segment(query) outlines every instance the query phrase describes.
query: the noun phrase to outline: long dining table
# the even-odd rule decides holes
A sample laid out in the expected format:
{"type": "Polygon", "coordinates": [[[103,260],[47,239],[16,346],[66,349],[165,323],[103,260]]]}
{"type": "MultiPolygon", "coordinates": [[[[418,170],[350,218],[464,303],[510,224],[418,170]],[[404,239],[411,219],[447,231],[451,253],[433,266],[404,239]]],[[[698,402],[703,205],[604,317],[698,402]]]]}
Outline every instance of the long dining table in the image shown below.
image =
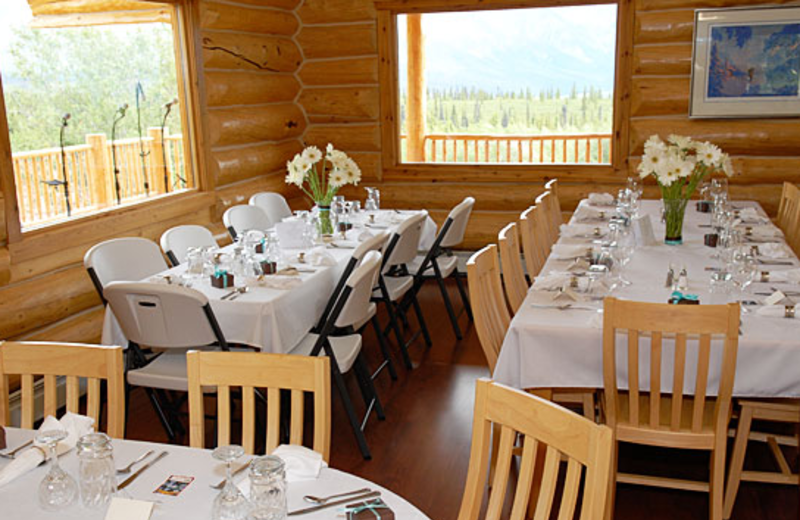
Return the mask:
{"type": "MultiPolygon", "coordinates": [[[[247,284],[248,291],[233,298],[221,299],[234,288],[214,288],[206,277],[197,280],[190,286],[206,295],[227,341],[247,345],[270,353],[287,353],[299,343],[323,313],[325,306],[360,238],[386,230],[391,231],[419,211],[381,210],[371,224],[367,219],[348,233],[347,240],[335,240],[325,246],[316,246],[317,251],[323,249],[334,265],[316,265],[298,262],[298,254],[303,251],[308,257],[313,248],[303,250],[285,248],[281,250],[283,258],[279,267],[290,266],[298,268],[299,272],[293,276],[271,275],[265,284],[250,280],[247,284]]],[[[127,341],[111,309],[106,308],[101,343],[109,345],[127,345],[127,341]]],[[[433,243],[437,227],[429,215],[424,223],[419,249],[429,248],[433,243]]],[[[180,279],[186,269],[185,263],[143,281],[163,281],[167,275],[173,280],[180,279]]],[[[221,252],[232,252],[233,244],[221,248],[221,252]]],[[[368,218],[363,213],[362,220],[368,218]]]]}
{"type": "MultiPolygon", "coordinates": [[[[225,474],[224,464],[212,458],[210,450],[129,440],[113,439],[112,443],[117,468],[151,449],[158,453],[165,450],[168,455],[143,472],[126,488],[117,492],[118,497],[154,503],[151,519],[182,520],[210,518],[213,501],[219,491],[210,487],[221,481],[225,474]],[[192,479],[190,483],[177,497],[154,493],[160,485],[173,475],[192,479]]],[[[37,497],[39,483],[48,471],[47,465],[41,465],[0,488],[0,518],[7,520],[46,520],[50,519],[69,520],[100,520],[105,518],[107,508],[86,508],[79,501],[53,514],[40,508],[37,497]]],[[[325,496],[366,488],[380,492],[380,498],[391,508],[398,519],[423,520],[428,518],[409,502],[387,489],[354,475],[331,468],[323,468],[317,479],[292,482],[287,483],[287,505],[290,513],[313,505],[303,500],[304,495],[325,496]]],[[[308,520],[329,519],[343,514],[341,509],[352,502],[293,517],[308,520]]],[[[7,428],[8,446],[18,446],[33,437],[34,431],[15,428],[7,428]]],[[[58,458],[61,467],[77,479],[78,471],[78,457],[73,449],[58,458]]],[[[237,484],[248,479],[244,471],[234,479],[237,484]]],[[[0,458],[0,469],[8,464],[9,460],[0,458]]],[[[234,467],[249,459],[243,458],[234,467]]],[[[118,478],[120,483],[129,475],[118,478]]]]}
{"type": "MultiPolygon", "coordinates": [[[[779,288],[792,297],[800,293],[800,286],[791,283],[761,282],[759,277],[743,294],[720,294],[711,290],[711,276],[721,265],[713,256],[718,250],[704,245],[704,235],[710,232],[710,213],[699,213],[694,203],[689,204],[684,221],[682,245],[675,246],[663,244],[664,226],[660,219],[661,201],[643,200],[640,212],[649,216],[658,244],[637,247],[628,265],[624,267],[624,275],[632,284],[612,289],[610,296],[638,301],[667,303],[673,291],[665,282],[670,265],[687,271],[688,289],[683,292],[698,295],[700,303],[723,303],[743,298],[742,310],[734,395],[744,397],[800,397],[800,313],[793,319],[783,318],[783,312],[767,315],[760,312],[765,296],[779,288]]],[[[519,388],[603,388],[602,300],[587,301],[573,306],[541,305],[542,293],[534,283],[507,331],[493,376],[496,381],[519,388]]],[[[542,275],[565,270],[568,264],[557,253],[577,241],[562,234],[541,271],[542,275]]],[[[788,248],[785,260],[758,259],[760,271],[775,271],[798,268],[800,261],[788,248]]],[[[719,377],[720,340],[712,343],[712,357],[709,388],[717,388],[719,377]]],[[[662,388],[671,388],[671,360],[674,352],[665,340],[662,388]]],[[[640,358],[640,374],[643,388],[649,388],[649,356],[645,349],[640,358]]],[[[737,208],[755,207],[765,226],[772,226],[762,209],[755,202],[734,202],[737,208]]],[[[620,349],[617,367],[627,367],[625,349],[620,349]]],[[[579,223],[574,214],[570,223],[562,227],[562,232],[579,223]]],[[[686,377],[686,390],[693,389],[694,379],[686,377]]],[[[613,215],[613,208],[594,208],[596,217],[600,209],[613,215]]],[[[587,199],[578,207],[592,209],[587,199]]],[[[596,220],[591,226],[608,225],[596,220]]],[[[687,365],[687,374],[693,373],[692,365],[687,365]]]]}

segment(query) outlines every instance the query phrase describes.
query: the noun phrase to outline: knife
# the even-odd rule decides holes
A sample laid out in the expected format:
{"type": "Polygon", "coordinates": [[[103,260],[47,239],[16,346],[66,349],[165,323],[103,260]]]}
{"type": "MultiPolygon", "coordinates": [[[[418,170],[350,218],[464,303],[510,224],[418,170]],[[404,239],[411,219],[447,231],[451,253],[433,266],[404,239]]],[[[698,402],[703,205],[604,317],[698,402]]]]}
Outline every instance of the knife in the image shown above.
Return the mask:
{"type": "Polygon", "coordinates": [[[361,495],[351,496],[351,497],[331,502],[327,502],[321,505],[313,506],[289,512],[287,516],[296,516],[318,511],[329,507],[346,503],[352,503],[364,500],[370,498],[381,496],[381,491],[373,491],[361,495]]]}
{"type": "Polygon", "coordinates": [[[128,486],[134,480],[143,472],[161,459],[168,455],[168,451],[162,451],[157,457],[148,462],[142,466],[120,484],[119,484],[117,489],[120,490],[128,486]]]}

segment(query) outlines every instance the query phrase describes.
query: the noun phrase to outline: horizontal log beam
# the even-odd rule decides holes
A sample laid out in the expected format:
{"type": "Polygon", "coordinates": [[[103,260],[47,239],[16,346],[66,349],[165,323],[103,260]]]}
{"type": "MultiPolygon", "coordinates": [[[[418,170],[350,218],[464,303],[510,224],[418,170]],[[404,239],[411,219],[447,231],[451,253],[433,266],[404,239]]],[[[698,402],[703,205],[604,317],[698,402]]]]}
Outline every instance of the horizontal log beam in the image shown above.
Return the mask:
{"type": "Polygon", "coordinates": [[[368,124],[364,125],[311,125],[305,135],[303,140],[308,144],[312,144],[322,148],[329,143],[333,144],[335,148],[347,151],[380,151],[381,147],[380,138],[380,127],[376,124],[368,124]]]}
{"type": "Polygon", "coordinates": [[[363,0],[306,0],[296,12],[304,24],[335,23],[363,21],[368,21],[376,19],[376,11],[372,2],[363,0]]]}
{"type": "Polygon", "coordinates": [[[29,333],[15,339],[35,341],[72,342],[94,344],[99,344],[101,340],[105,308],[101,305],[71,316],[53,325],[29,333]]]}
{"type": "Polygon", "coordinates": [[[249,199],[253,194],[264,191],[271,192],[277,192],[285,195],[290,195],[298,190],[293,188],[285,183],[285,167],[283,169],[237,183],[219,188],[216,192],[217,200],[217,214],[213,221],[217,222],[221,222],[222,216],[225,210],[234,205],[247,204],[249,199]]]}
{"type": "Polygon", "coordinates": [[[625,178],[625,173],[615,172],[610,165],[585,166],[581,165],[565,165],[561,166],[543,165],[504,165],[488,164],[484,165],[466,164],[426,164],[422,165],[404,165],[393,167],[383,165],[384,181],[441,182],[483,182],[487,183],[508,182],[524,182],[543,183],[551,179],[556,178],[570,182],[594,183],[613,182],[625,178]]]}
{"type": "Polygon", "coordinates": [[[296,31],[298,26],[297,18],[289,12],[272,10],[256,9],[215,2],[203,1],[200,5],[200,25],[203,29],[236,31],[253,33],[292,36],[296,31]]]}
{"type": "Polygon", "coordinates": [[[355,24],[351,25],[317,26],[304,26],[296,38],[303,51],[305,59],[331,58],[339,58],[353,56],[373,55],[377,54],[377,37],[375,24],[355,24]]]}
{"type": "Polygon", "coordinates": [[[223,186],[238,182],[284,168],[287,161],[291,159],[295,154],[302,150],[302,146],[299,140],[292,140],[279,143],[270,143],[229,150],[212,152],[212,163],[217,172],[217,186],[223,186]]]}
{"type": "Polygon", "coordinates": [[[785,4],[792,3],[796,0],[636,0],[636,11],[689,8],[693,9],[706,8],[719,8],[743,6],[754,6],[766,4],[785,4]]]}
{"type": "Polygon", "coordinates": [[[260,104],[294,100],[300,90],[300,85],[294,75],[253,72],[223,71],[209,71],[204,74],[205,80],[207,106],[213,107],[260,104]]]}
{"type": "Polygon", "coordinates": [[[267,8],[282,9],[291,11],[297,7],[303,0],[236,0],[236,3],[242,4],[253,5],[258,7],[267,8]]]}
{"type": "Polygon", "coordinates": [[[301,135],[306,127],[305,116],[297,105],[293,103],[284,104],[217,109],[209,111],[207,121],[209,144],[212,148],[216,147],[254,143],[265,141],[281,141],[301,135]]]}
{"type": "Polygon", "coordinates": [[[690,77],[653,77],[633,78],[631,92],[631,113],[633,117],[669,115],[688,115],[689,105],[690,77]]]}
{"type": "Polygon", "coordinates": [[[608,0],[440,0],[436,1],[428,0],[380,0],[375,2],[376,8],[380,10],[386,10],[394,12],[423,13],[430,12],[441,12],[510,9],[519,8],[552,7],[601,4],[608,3],[608,0]]]}
{"type": "Polygon", "coordinates": [[[635,47],[633,54],[633,75],[689,75],[691,70],[692,44],[669,44],[640,47],[635,47]]]}
{"type": "Polygon", "coordinates": [[[635,20],[635,27],[634,40],[635,44],[691,42],[693,38],[694,26],[694,9],[637,13],[635,20]]]}
{"type": "Polygon", "coordinates": [[[298,100],[312,123],[339,123],[377,121],[379,115],[379,87],[349,87],[347,88],[322,88],[304,89],[298,100]]]}
{"type": "Polygon", "coordinates": [[[371,58],[338,59],[319,61],[305,61],[298,73],[299,78],[306,86],[328,86],[378,84],[378,57],[371,58]]]}
{"type": "Polygon", "coordinates": [[[284,37],[208,32],[202,32],[202,55],[204,68],[234,69],[243,70],[259,70],[271,72],[295,72],[300,65],[302,60],[300,52],[293,40],[284,37]]]}

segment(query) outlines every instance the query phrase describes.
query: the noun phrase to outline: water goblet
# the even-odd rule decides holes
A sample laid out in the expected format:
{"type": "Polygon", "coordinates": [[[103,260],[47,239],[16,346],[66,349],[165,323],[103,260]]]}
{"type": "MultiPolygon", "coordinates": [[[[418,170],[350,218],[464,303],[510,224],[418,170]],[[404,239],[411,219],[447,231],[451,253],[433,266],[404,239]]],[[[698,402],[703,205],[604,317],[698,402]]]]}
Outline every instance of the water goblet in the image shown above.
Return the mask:
{"type": "Polygon", "coordinates": [[[57,511],[72,504],[76,499],[78,492],[78,485],[74,478],[63,470],[59,464],[56,449],[58,443],[69,436],[65,430],[56,429],[42,431],[36,435],[36,442],[48,448],[50,465],[48,473],[40,483],[38,496],[40,505],[44,510],[57,511]]]}
{"type": "Polygon", "coordinates": [[[245,454],[244,450],[241,446],[233,445],[219,446],[212,452],[212,456],[216,459],[226,463],[226,481],[224,487],[214,501],[212,508],[212,520],[245,520],[250,509],[250,503],[233,482],[232,471],[231,466],[233,462],[245,454]]]}

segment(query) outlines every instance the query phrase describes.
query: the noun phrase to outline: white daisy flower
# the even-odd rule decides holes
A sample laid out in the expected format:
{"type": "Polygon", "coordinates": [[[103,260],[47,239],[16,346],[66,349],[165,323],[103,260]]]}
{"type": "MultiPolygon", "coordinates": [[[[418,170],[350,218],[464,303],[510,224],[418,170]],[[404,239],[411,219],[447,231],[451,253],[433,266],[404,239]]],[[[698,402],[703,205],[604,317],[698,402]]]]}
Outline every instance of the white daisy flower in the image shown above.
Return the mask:
{"type": "Polygon", "coordinates": [[[719,165],[723,158],[723,153],[719,147],[710,143],[705,142],[700,144],[696,148],[698,161],[702,162],[707,166],[714,166],[719,165]]]}
{"type": "Polygon", "coordinates": [[[345,174],[343,170],[339,168],[335,168],[330,172],[329,182],[332,187],[341,187],[347,183],[347,179],[345,174]]]}
{"type": "Polygon", "coordinates": [[[302,153],[302,157],[313,164],[317,162],[322,159],[322,153],[317,147],[313,146],[308,146],[302,153]]]}

